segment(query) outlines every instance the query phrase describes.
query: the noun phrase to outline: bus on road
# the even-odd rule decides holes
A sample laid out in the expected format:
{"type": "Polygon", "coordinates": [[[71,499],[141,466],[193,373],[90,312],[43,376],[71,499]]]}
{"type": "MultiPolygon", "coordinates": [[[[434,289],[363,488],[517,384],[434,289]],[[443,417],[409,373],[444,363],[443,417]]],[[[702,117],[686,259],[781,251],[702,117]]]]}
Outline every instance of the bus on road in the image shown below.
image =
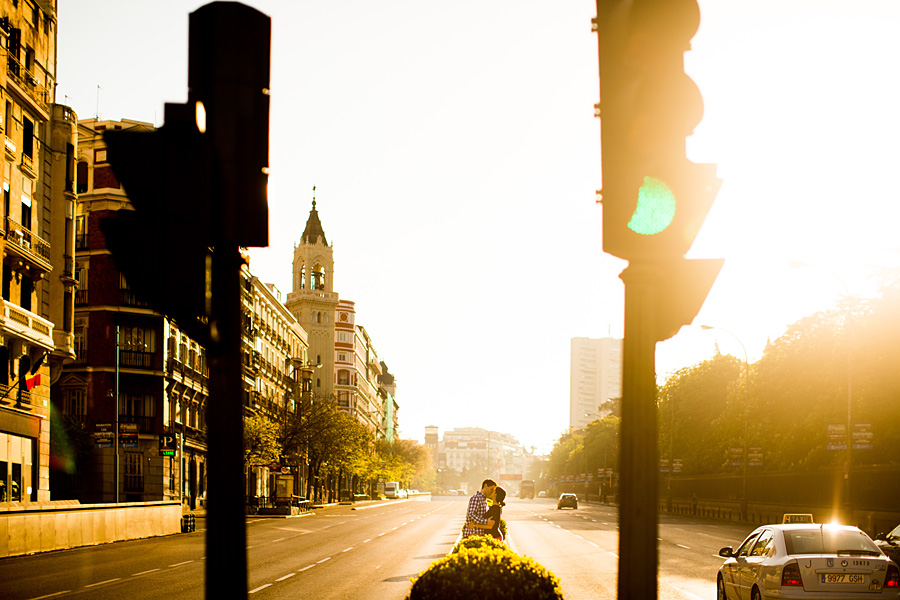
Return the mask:
{"type": "Polygon", "coordinates": [[[522,480],[520,485],[519,494],[520,499],[528,498],[533,499],[534,497],[534,480],[522,480]]]}

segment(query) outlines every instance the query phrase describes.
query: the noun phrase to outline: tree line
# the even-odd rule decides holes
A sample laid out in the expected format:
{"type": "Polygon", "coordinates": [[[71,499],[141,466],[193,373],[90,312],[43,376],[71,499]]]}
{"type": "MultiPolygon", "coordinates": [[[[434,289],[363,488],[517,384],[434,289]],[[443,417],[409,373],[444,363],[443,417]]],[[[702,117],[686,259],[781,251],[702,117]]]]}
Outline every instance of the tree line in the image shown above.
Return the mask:
{"type": "MultiPolygon", "coordinates": [[[[900,446],[900,317],[900,278],[882,287],[876,299],[844,298],[834,307],[805,317],[790,326],[782,336],[768,343],[761,358],[750,365],[735,357],[718,353],[712,358],[674,372],[658,389],[659,456],[667,470],[674,460],[683,476],[725,475],[739,473],[745,460],[753,472],[789,473],[841,469],[848,454],[839,447],[850,439],[859,447],[852,450],[852,468],[896,468],[900,462],[897,451],[900,446]]],[[[564,432],[557,441],[549,457],[548,471],[550,480],[598,472],[615,452],[619,418],[614,410],[610,416],[590,423],[586,428],[564,432]]]]}
{"type": "Polygon", "coordinates": [[[244,457],[246,467],[266,465],[272,463],[294,467],[291,471],[298,472],[301,465],[309,466],[304,496],[316,501],[337,499],[340,489],[370,495],[376,492],[378,480],[400,482],[403,487],[409,487],[419,475],[431,470],[431,456],[427,448],[411,440],[394,440],[376,439],[373,433],[338,407],[330,397],[305,397],[292,408],[284,406],[275,414],[258,413],[244,418],[244,457]]]}

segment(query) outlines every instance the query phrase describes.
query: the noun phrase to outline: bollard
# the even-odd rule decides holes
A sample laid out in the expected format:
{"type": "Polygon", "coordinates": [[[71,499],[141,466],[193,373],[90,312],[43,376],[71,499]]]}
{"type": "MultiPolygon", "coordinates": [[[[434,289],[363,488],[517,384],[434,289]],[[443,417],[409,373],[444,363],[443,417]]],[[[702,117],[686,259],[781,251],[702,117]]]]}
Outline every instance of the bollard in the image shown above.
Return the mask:
{"type": "Polygon", "coordinates": [[[186,514],[182,516],[181,529],[183,533],[189,533],[195,531],[195,516],[192,514],[186,514]]]}

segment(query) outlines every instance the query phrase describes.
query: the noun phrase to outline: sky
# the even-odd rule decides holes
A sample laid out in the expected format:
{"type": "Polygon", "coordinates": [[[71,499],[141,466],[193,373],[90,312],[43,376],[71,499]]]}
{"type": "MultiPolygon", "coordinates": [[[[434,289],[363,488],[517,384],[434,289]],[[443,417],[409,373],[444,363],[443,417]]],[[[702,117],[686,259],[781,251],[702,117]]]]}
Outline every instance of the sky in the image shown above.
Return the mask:
{"type": "MultiPolygon", "coordinates": [[[[258,0],[247,3],[272,17],[269,210],[270,246],[252,250],[251,272],[288,294],[291,290],[291,259],[309,214],[314,186],[319,214],[335,259],[334,291],[356,303],[357,322],[366,328],[397,382],[401,437],[422,440],[425,426],[486,428],[515,435],[525,445],[546,453],[568,425],[570,339],[623,336],[623,286],[618,276],[627,263],[602,252],[602,210],[594,192],[601,187],[599,122],[592,113],[599,96],[596,35],[590,31],[597,5],[591,0],[461,0],[451,3],[428,0],[258,0]]],[[[723,185],[688,258],[725,258],[725,265],[693,325],[657,347],[657,378],[723,353],[758,361],[766,344],[803,316],[831,307],[844,295],[877,295],[879,275],[900,265],[900,191],[892,185],[900,160],[900,118],[897,114],[900,4],[894,0],[700,0],[701,23],[684,66],[703,94],[705,113],[686,147],[692,161],[717,164],[723,185]],[[810,266],[791,269],[791,259],[810,266]]],[[[81,119],[134,119],[162,125],[164,103],[187,100],[188,14],[205,2],[178,0],[60,0],[57,102],[70,105],[81,119]]]]}

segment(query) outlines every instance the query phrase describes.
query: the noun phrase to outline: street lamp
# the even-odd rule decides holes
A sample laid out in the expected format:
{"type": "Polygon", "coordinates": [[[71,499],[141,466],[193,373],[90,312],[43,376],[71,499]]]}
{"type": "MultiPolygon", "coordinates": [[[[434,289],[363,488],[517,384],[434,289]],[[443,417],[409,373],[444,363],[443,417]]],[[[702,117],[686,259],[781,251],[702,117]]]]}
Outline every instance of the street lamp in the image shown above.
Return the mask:
{"type": "MultiPolygon", "coordinates": [[[[743,406],[742,465],[742,491],[740,503],[741,516],[742,520],[746,520],[748,511],[747,488],[748,446],[748,427],[747,402],[742,402],[743,406]]],[[[742,377],[746,388],[749,369],[749,360],[746,348],[738,336],[732,332],[724,328],[707,325],[700,325],[701,329],[706,330],[718,330],[730,335],[738,342],[742,349],[744,356],[744,365],[742,369],[742,377]]]]}
{"type": "Polygon", "coordinates": [[[845,334],[847,349],[847,415],[845,439],[846,443],[846,456],[844,468],[844,493],[843,504],[845,519],[848,524],[852,522],[852,510],[850,477],[852,461],[852,448],[853,444],[852,435],[852,367],[853,360],[852,343],[850,336],[850,330],[852,315],[852,298],[846,284],[838,274],[829,268],[819,265],[810,264],[800,261],[792,260],[788,262],[792,269],[808,267],[821,269],[832,275],[842,287],[848,300],[847,307],[847,313],[845,321],[845,334]]]}

